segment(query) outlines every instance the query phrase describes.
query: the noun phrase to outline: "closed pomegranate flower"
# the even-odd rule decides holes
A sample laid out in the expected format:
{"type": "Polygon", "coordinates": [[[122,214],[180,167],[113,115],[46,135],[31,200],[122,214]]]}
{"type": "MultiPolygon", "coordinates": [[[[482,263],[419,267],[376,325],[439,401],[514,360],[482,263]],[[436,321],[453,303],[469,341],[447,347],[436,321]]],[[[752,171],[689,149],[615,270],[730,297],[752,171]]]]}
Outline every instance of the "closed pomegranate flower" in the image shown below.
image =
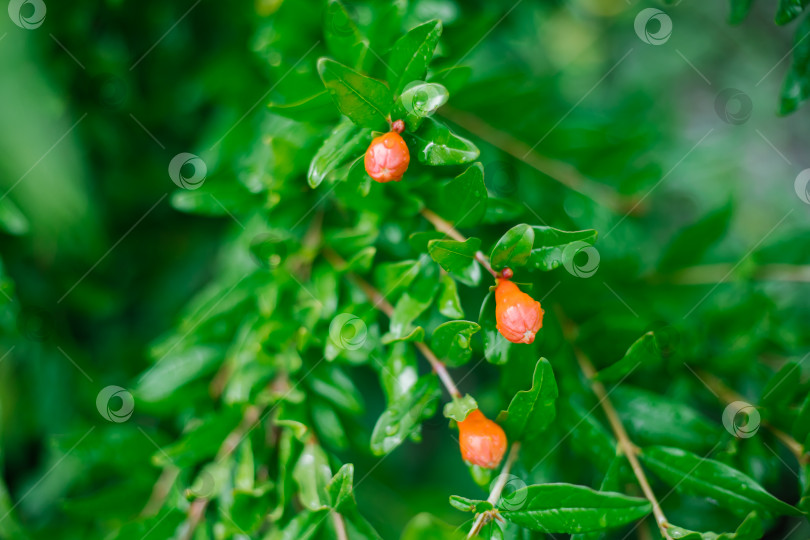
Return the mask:
{"type": "Polygon", "coordinates": [[[496,326],[500,333],[510,342],[530,344],[534,341],[536,333],[542,326],[542,321],[544,313],[540,303],[522,291],[511,281],[512,271],[507,268],[497,278],[498,283],[495,291],[496,309],[496,326]]]}
{"type": "Polygon", "coordinates": [[[404,124],[400,119],[392,123],[392,131],[373,139],[365,154],[364,162],[366,171],[375,181],[383,183],[393,181],[400,181],[408,167],[410,159],[409,151],[406,143],[400,134],[404,128],[404,124]]]}
{"type": "Polygon", "coordinates": [[[504,456],[507,445],[507,440],[505,432],[498,424],[487,418],[479,409],[475,409],[462,421],[458,423],[461,454],[465,462],[485,468],[492,469],[498,466],[504,456]]]}

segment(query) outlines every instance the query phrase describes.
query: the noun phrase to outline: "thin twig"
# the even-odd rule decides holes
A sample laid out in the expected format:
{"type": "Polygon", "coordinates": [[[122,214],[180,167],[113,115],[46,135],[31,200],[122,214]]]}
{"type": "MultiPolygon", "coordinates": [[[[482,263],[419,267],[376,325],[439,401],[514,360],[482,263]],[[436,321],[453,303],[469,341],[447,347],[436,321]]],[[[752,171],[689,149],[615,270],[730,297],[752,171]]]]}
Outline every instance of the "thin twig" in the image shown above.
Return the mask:
{"type": "MultiPolygon", "coordinates": [[[[423,208],[420,212],[434,227],[438,231],[443,233],[457,241],[463,242],[467,239],[462,235],[448,222],[427,208],[423,208]]],[[[488,259],[481,251],[476,251],[475,256],[476,260],[495,278],[498,274],[493,270],[488,259]]]]}
{"type": "Polygon", "coordinates": [[[349,540],[346,528],[345,522],[342,515],[335,511],[331,512],[332,518],[336,533],[337,540],[349,540]]]}
{"type": "MultiPolygon", "coordinates": [[[[736,401],[740,401],[747,402],[746,398],[727,386],[716,376],[700,369],[698,373],[702,382],[723,402],[727,405],[736,401]]],[[[810,452],[806,452],[803,446],[790,435],[779,429],[766,420],[762,420],[761,424],[771,431],[793,454],[796,458],[799,464],[802,465],[810,463],[810,452]]]]}
{"type": "Polygon", "coordinates": [[[167,465],[164,468],[157,481],[154,485],[150,496],[140,515],[143,517],[151,517],[157,515],[162,507],[165,500],[171,490],[171,488],[180,472],[180,468],[173,465],[167,465]]]}
{"type": "MultiPolygon", "coordinates": [[[[442,382],[450,395],[454,398],[458,398],[462,396],[446,368],[445,364],[439,360],[429,347],[421,342],[416,342],[415,345],[427,360],[442,382]]],[[[360,288],[373,304],[378,309],[391,318],[394,311],[393,307],[378,290],[362,278],[351,272],[347,272],[346,277],[353,283],[360,288]]],[[[347,264],[337,253],[327,247],[323,252],[324,257],[336,268],[344,268],[347,264]]]]}
{"type": "Polygon", "coordinates": [[[619,214],[632,213],[642,209],[635,198],[623,196],[605,185],[594,182],[583,175],[574,167],[564,162],[541,155],[524,142],[488,124],[477,116],[445,106],[440,111],[441,115],[495,147],[507,153],[568,188],[581,194],[619,214]]]}
{"type": "MultiPolygon", "coordinates": [[[[506,461],[497,480],[492,489],[487,500],[491,504],[496,505],[500,498],[503,490],[508,482],[511,468],[518,458],[520,447],[520,442],[513,443],[506,461]]],[[[468,539],[472,538],[479,533],[481,529],[486,523],[490,516],[486,513],[482,513],[477,515],[472,527],[467,537],[468,539]]]]}
{"type": "Polygon", "coordinates": [[[609,422],[611,428],[619,444],[621,451],[625,455],[646,498],[650,502],[655,520],[664,539],[672,540],[667,530],[669,526],[668,521],[662,510],[637,457],[638,449],[629,437],[613,405],[603,384],[595,379],[596,371],[592,363],[582,350],[574,344],[577,332],[575,324],[559,312],[559,318],[562,324],[565,338],[572,346],[578,362],[583,373],[589,381],[592,389],[609,422]]]}

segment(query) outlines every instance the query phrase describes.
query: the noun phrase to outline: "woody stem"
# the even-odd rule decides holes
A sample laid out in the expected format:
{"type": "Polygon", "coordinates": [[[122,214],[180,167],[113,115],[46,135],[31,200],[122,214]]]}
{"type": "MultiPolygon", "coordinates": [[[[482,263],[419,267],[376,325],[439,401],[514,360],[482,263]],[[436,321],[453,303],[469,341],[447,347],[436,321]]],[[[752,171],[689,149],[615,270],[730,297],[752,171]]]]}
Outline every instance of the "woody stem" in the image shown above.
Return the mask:
{"type": "MultiPolygon", "coordinates": [[[[420,212],[434,227],[438,231],[457,241],[463,242],[467,239],[455,229],[452,224],[448,222],[429,209],[423,208],[420,212]]],[[[488,258],[480,251],[475,252],[475,258],[493,277],[497,277],[497,273],[492,268],[488,258]]]]}
{"type": "MultiPolygon", "coordinates": [[[[520,442],[514,442],[502,469],[501,473],[497,479],[487,500],[491,504],[495,505],[500,498],[502,492],[508,482],[511,468],[518,458],[520,447],[520,442]]],[[[477,515],[472,527],[467,537],[469,539],[478,534],[487,521],[487,515],[483,513],[477,515]]]]}
{"type": "MultiPolygon", "coordinates": [[[[417,348],[427,360],[449,393],[453,398],[460,398],[462,395],[448,372],[444,363],[440,361],[430,348],[422,342],[415,342],[417,348]]],[[[353,283],[360,288],[373,304],[375,308],[381,311],[387,315],[389,319],[393,316],[394,308],[376,288],[359,276],[351,272],[347,272],[346,277],[353,283]]],[[[346,263],[338,254],[329,248],[325,248],[323,252],[325,258],[336,268],[341,268],[345,267],[346,263]]]]}

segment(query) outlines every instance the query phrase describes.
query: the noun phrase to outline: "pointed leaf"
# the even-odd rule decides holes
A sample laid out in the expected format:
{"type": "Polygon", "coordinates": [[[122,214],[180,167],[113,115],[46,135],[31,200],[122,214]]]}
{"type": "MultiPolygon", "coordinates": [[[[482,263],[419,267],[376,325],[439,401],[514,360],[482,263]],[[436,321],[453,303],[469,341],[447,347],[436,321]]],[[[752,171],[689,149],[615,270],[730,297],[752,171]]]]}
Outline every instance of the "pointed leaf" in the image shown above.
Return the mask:
{"type": "Polygon", "coordinates": [[[475,255],[481,244],[480,239],[470,238],[463,242],[452,240],[431,240],[428,244],[428,251],[432,259],[457,279],[463,283],[474,286],[480,282],[481,276],[480,267],[475,259],[475,255]]]}
{"type": "Polygon", "coordinates": [[[658,363],[661,359],[661,354],[656,342],[653,332],[647,332],[630,346],[622,358],[610,366],[601,370],[596,374],[595,378],[599,380],[614,382],[621,379],[645,363],[658,363]]]}
{"type": "Polygon", "coordinates": [[[413,28],[395,42],[388,60],[388,80],[393,91],[397,95],[411,81],[424,79],[429,63],[442,32],[442,24],[437,18],[413,28]]]}
{"type": "Polygon", "coordinates": [[[383,82],[363,75],[342,64],[327,58],[319,58],[318,63],[318,70],[322,80],[341,113],[350,118],[353,122],[362,127],[379,130],[386,128],[393,99],[391,92],[383,82]]]}
{"type": "Polygon", "coordinates": [[[464,317],[464,313],[461,306],[456,283],[448,274],[443,273],[440,278],[440,284],[441,288],[438,300],[438,308],[440,313],[448,318],[459,319],[464,317]]]}
{"type": "Polygon", "coordinates": [[[421,377],[407,393],[398,400],[390,403],[378,420],[374,428],[371,438],[371,450],[377,456],[389,453],[403,442],[407,438],[418,432],[424,419],[431,417],[435,412],[441,394],[436,375],[430,374],[421,377]]]}
{"type": "Polygon", "coordinates": [[[536,269],[544,271],[552,270],[569,260],[573,263],[573,257],[576,253],[578,245],[593,245],[597,237],[597,232],[593,230],[586,230],[570,232],[545,226],[534,226],[535,239],[534,246],[528,264],[536,269]]]}
{"type": "Polygon", "coordinates": [[[474,163],[461,174],[443,186],[440,193],[440,214],[458,227],[469,227],[477,224],[485,216],[488,196],[484,180],[484,170],[481,163],[474,163]]]}
{"type": "Polygon", "coordinates": [[[558,389],[551,365],[545,358],[541,358],[536,365],[532,381],[531,389],[518,392],[511,401],[507,409],[499,414],[498,421],[503,427],[511,441],[525,440],[540,435],[551,423],[556,416],[555,401],[558,396],[558,389]]]}
{"type": "Polygon", "coordinates": [[[501,237],[494,247],[491,254],[490,261],[494,270],[501,270],[505,267],[515,268],[523,266],[527,264],[532,253],[532,248],[534,244],[534,229],[526,224],[519,224],[508,231],[501,237]]]}
{"type": "Polygon", "coordinates": [[[320,148],[310,163],[307,178],[309,184],[313,189],[319,186],[327,176],[331,172],[345,163],[359,151],[363,151],[369,143],[371,138],[370,130],[357,127],[349,121],[344,119],[335,128],[320,148]]]}
{"type": "Polygon", "coordinates": [[[470,412],[478,408],[478,404],[474,398],[468,394],[462,397],[454,397],[450,402],[446,404],[443,410],[443,415],[447,418],[460,422],[466,418],[470,412]]]}
{"type": "Polygon", "coordinates": [[[472,354],[471,343],[471,336],[480,330],[480,326],[477,323],[468,321],[449,321],[442,324],[435,329],[431,337],[431,346],[434,353],[450,367],[457,367],[466,364],[470,359],[472,354]]]}
{"type": "Polygon", "coordinates": [[[415,142],[415,146],[410,146],[412,155],[415,153],[419,162],[430,166],[453,165],[459,165],[473,162],[479,157],[480,151],[472,142],[451,132],[447,126],[432,118],[428,118],[418,132],[410,135],[415,142]]]}

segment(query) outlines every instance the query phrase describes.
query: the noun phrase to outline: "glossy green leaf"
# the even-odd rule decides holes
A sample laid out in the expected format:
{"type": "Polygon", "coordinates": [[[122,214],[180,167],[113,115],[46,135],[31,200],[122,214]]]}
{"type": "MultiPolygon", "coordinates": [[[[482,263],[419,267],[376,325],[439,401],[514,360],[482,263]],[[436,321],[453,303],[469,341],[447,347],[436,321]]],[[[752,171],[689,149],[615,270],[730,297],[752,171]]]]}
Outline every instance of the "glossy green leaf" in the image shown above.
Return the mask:
{"type": "Polygon", "coordinates": [[[330,507],[339,512],[355,507],[356,503],[354,499],[353,489],[354,465],[349,463],[342,466],[327,485],[326,490],[330,503],[330,507]]]}
{"type": "Polygon", "coordinates": [[[325,13],[324,32],[327,47],[331,55],[341,62],[360,69],[368,53],[368,40],[360,31],[350,17],[341,1],[337,0],[328,0],[325,13]]]}
{"type": "Polygon", "coordinates": [[[573,257],[584,247],[595,243],[598,233],[594,230],[586,230],[570,232],[545,226],[534,226],[535,239],[528,265],[542,271],[552,270],[566,263],[573,264],[573,257]]]}
{"type": "Polygon", "coordinates": [[[494,508],[493,504],[488,501],[471,499],[459,496],[451,495],[449,501],[451,506],[461,511],[468,512],[480,513],[492,510],[494,508]]]}
{"type": "Polygon", "coordinates": [[[529,390],[519,391],[512,399],[507,409],[499,414],[498,421],[503,427],[507,434],[510,441],[518,441],[533,438],[545,431],[554,419],[556,414],[555,401],[558,395],[557,385],[551,365],[545,358],[541,358],[536,365],[532,380],[532,385],[529,390]]]}
{"type": "Polygon", "coordinates": [[[526,224],[520,224],[507,231],[498,241],[491,252],[490,261],[494,270],[501,270],[505,267],[515,268],[523,266],[527,264],[532,253],[532,249],[534,244],[534,229],[526,224]]]}
{"type": "Polygon", "coordinates": [[[370,130],[355,126],[352,122],[343,119],[335,128],[325,141],[311,161],[307,176],[308,184],[313,188],[318,187],[329,174],[345,163],[359,151],[363,151],[370,141],[370,130]]]}
{"type": "Polygon", "coordinates": [[[784,25],[796,19],[808,5],[808,0],[780,0],[778,6],[777,12],[775,16],[775,22],[779,25],[784,25]]]}
{"type": "Polygon", "coordinates": [[[373,431],[370,444],[372,452],[376,455],[384,455],[389,453],[408,438],[419,432],[423,420],[430,417],[435,413],[439,398],[441,394],[436,376],[431,374],[420,377],[410,390],[399,399],[390,403],[378,420],[373,431]]]}
{"type": "Polygon", "coordinates": [[[380,367],[380,375],[382,384],[388,403],[399,401],[405,396],[418,380],[418,371],[414,348],[403,342],[397,342],[390,346],[385,361],[380,367]]]}
{"type": "Polygon", "coordinates": [[[734,533],[695,532],[672,525],[668,528],[668,532],[674,540],[758,540],[762,538],[764,534],[761,519],[756,512],[750,512],[734,533]]]}
{"type": "Polygon", "coordinates": [[[455,134],[444,124],[432,118],[427,118],[420,129],[411,136],[415,141],[415,147],[411,147],[411,157],[415,154],[419,162],[430,166],[453,165],[460,165],[473,162],[479,157],[480,151],[472,142],[455,134]]]}
{"type": "Polygon", "coordinates": [[[436,19],[415,27],[396,41],[389,56],[387,75],[389,83],[395,94],[399,94],[404,87],[411,81],[424,79],[425,75],[442,31],[442,22],[436,19]]]}
{"type": "Polygon", "coordinates": [[[293,476],[299,488],[298,497],[303,506],[311,510],[317,510],[329,505],[326,487],[332,479],[332,475],[327,456],[323,449],[315,443],[307,443],[302,451],[293,471],[293,476]]]}
{"type": "Polygon", "coordinates": [[[472,335],[480,330],[480,326],[476,322],[463,321],[449,321],[442,324],[435,329],[431,337],[431,347],[434,353],[450,367],[457,367],[465,364],[471,359],[472,351],[472,335]]]}
{"type": "Polygon", "coordinates": [[[600,380],[614,382],[619,381],[630,374],[644,364],[654,364],[661,361],[661,354],[656,342],[653,332],[647,332],[630,346],[622,358],[608,367],[599,371],[594,378],[600,380]]]}
{"type": "Polygon", "coordinates": [[[392,93],[383,82],[363,75],[342,64],[327,58],[320,58],[318,62],[318,70],[323,82],[341,113],[348,117],[359,126],[367,128],[380,130],[386,128],[393,101],[392,93]]]}
{"type": "Polygon", "coordinates": [[[436,277],[437,273],[435,265],[425,265],[417,278],[402,295],[394,306],[394,312],[390,320],[390,329],[383,339],[386,343],[409,336],[413,337],[414,328],[412,324],[432,303],[438,288],[438,283],[436,277]]]}
{"type": "Polygon", "coordinates": [[[449,94],[446,88],[440,84],[420,81],[413,81],[406,86],[396,102],[392,114],[392,119],[403,119],[408,130],[416,131],[426,117],[431,116],[449,100],[449,94]]]}
{"type": "Polygon", "coordinates": [[[658,477],[681,492],[709,497],[735,513],[747,513],[756,510],[762,510],[777,515],[801,515],[796,508],[774,497],[751,478],[723,463],[702,457],[687,451],[670,447],[655,446],[643,448],[640,456],[644,464],[658,477]]]}
{"type": "Polygon", "coordinates": [[[364,155],[359,155],[351,165],[346,179],[347,183],[354,188],[356,193],[362,197],[367,197],[370,191],[372,179],[365,170],[364,155]]]}
{"type": "Polygon", "coordinates": [[[484,180],[484,169],[480,163],[474,163],[461,174],[443,186],[440,192],[440,214],[458,227],[467,227],[477,225],[486,213],[487,200],[488,196],[484,180]]]}
{"type": "Polygon", "coordinates": [[[469,238],[463,242],[452,240],[432,240],[427,244],[430,257],[455,278],[468,285],[475,286],[481,281],[481,269],[474,256],[481,246],[480,238],[469,238]]]}
{"type": "Polygon", "coordinates": [[[596,531],[617,527],[633,522],[649,514],[651,510],[650,503],[645,499],[627,496],[620,493],[596,491],[586,487],[568,484],[544,484],[527,486],[518,490],[502,504],[498,505],[502,518],[529,529],[546,533],[578,533],[596,531]]]}
{"type": "Polygon", "coordinates": [[[804,38],[810,31],[810,18],[805,17],[796,30],[794,47],[791,66],[788,72],[781,91],[780,114],[788,114],[794,112],[804,100],[810,98],[810,41],[804,38]]]}
{"type": "Polygon", "coordinates": [[[448,274],[443,273],[440,277],[440,293],[437,301],[439,312],[446,317],[453,319],[460,319],[464,317],[464,313],[459,299],[456,281],[451,278],[448,274]]]}
{"type": "Polygon", "coordinates": [[[462,397],[453,397],[453,399],[445,405],[443,412],[444,417],[460,422],[467,417],[469,413],[478,408],[478,404],[474,398],[468,394],[467,394],[462,397]]]}

